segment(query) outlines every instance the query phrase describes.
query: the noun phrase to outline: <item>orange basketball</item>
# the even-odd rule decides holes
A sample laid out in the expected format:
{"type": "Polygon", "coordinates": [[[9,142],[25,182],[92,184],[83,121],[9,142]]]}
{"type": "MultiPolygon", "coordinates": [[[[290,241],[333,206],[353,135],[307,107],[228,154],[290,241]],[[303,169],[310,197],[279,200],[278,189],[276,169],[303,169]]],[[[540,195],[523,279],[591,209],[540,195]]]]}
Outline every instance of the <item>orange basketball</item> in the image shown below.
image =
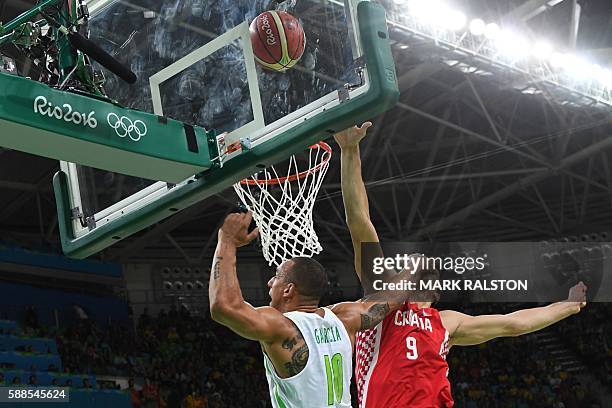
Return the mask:
{"type": "Polygon", "coordinates": [[[271,70],[279,72],[284,72],[295,65],[299,61],[303,54],[305,49],[305,34],[302,26],[298,20],[290,14],[282,11],[266,11],[255,18],[250,26],[250,36],[256,61],[264,67],[271,70]]]}

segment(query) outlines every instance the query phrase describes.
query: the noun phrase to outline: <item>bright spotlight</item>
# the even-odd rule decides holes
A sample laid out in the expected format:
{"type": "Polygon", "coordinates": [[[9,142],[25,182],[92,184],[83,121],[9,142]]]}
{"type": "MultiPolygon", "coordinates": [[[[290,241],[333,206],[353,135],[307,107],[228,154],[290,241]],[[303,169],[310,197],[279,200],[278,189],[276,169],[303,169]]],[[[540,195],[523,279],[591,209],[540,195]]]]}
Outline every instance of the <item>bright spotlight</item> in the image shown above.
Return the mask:
{"type": "Polygon", "coordinates": [[[561,53],[557,52],[553,52],[550,57],[550,63],[553,68],[560,68],[564,66],[565,62],[565,55],[561,53]]]}
{"type": "Polygon", "coordinates": [[[440,25],[445,28],[456,31],[464,28],[467,22],[467,18],[465,14],[459,11],[450,9],[443,11],[440,15],[440,25]]]}
{"type": "Polygon", "coordinates": [[[411,0],[408,7],[411,14],[415,16],[421,22],[451,30],[459,30],[465,27],[467,22],[467,18],[465,14],[457,10],[454,10],[445,5],[442,1],[436,0],[411,0]]]}
{"type": "Polygon", "coordinates": [[[484,34],[486,29],[486,24],[483,20],[479,19],[476,19],[472,20],[469,27],[471,34],[475,35],[476,36],[480,36],[484,34]]]}
{"type": "Polygon", "coordinates": [[[551,55],[553,51],[553,49],[549,42],[543,41],[539,41],[533,46],[532,51],[533,55],[539,59],[548,59],[551,55]]]}
{"type": "Polygon", "coordinates": [[[572,55],[566,55],[564,68],[571,75],[581,79],[586,78],[592,76],[594,70],[593,65],[586,61],[576,56],[572,55]]]}
{"type": "Polygon", "coordinates": [[[599,81],[610,90],[612,90],[612,71],[608,69],[603,69],[599,77],[599,81]]]}
{"type": "Polygon", "coordinates": [[[499,26],[495,23],[490,23],[486,25],[484,34],[487,39],[494,40],[497,38],[501,30],[499,26]]]}
{"type": "Polygon", "coordinates": [[[504,55],[513,60],[518,60],[524,58],[529,54],[530,48],[529,43],[522,37],[510,31],[502,30],[499,34],[496,41],[499,52],[504,55]]]}
{"type": "Polygon", "coordinates": [[[437,23],[440,10],[444,9],[444,5],[440,1],[436,0],[427,1],[421,0],[412,0],[409,4],[409,9],[412,14],[420,20],[426,23],[437,23]]]}
{"type": "Polygon", "coordinates": [[[606,84],[605,77],[606,79],[606,70],[598,64],[594,64],[591,68],[593,78],[598,81],[604,84],[606,84]]]}

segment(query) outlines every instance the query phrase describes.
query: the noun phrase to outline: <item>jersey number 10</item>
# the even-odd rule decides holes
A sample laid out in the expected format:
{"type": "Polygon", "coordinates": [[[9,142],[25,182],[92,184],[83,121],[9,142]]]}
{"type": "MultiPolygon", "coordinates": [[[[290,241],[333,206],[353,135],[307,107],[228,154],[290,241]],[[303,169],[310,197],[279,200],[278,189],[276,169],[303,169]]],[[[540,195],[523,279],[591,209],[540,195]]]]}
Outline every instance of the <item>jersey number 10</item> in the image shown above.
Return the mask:
{"type": "Polygon", "coordinates": [[[343,361],[341,353],[337,353],[332,356],[331,361],[330,360],[329,355],[324,355],[324,359],[327,381],[327,385],[328,405],[330,406],[341,402],[343,393],[343,369],[342,367],[343,361]]]}

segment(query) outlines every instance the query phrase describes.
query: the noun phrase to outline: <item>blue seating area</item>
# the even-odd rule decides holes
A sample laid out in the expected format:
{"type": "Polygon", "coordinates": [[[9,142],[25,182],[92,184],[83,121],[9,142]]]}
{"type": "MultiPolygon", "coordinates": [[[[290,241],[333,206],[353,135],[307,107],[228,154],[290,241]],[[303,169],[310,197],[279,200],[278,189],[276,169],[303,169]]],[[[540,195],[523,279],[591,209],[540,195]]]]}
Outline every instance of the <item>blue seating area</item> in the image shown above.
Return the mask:
{"type": "Polygon", "coordinates": [[[0,261],[2,262],[36,266],[47,268],[52,268],[62,270],[113,277],[122,277],[122,268],[120,264],[93,260],[80,260],[72,259],[52,253],[42,253],[0,243],[0,261]]]}
{"type": "Polygon", "coordinates": [[[16,352],[0,352],[0,366],[1,366],[19,369],[29,370],[33,367],[35,367],[35,371],[41,370],[45,370],[52,364],[58,370],[62,370],[60,356],[57,354],[39,354],[16,352]]]}
{"type": "Polygon", "coordinates": [[[96,379],[95,375],[66,374],[57,372],[50,372],[40,371],[32,372],[28,370],[0,370],[4,374],[5,380],[5,384],[10,385],[16,376],[20,379],[22,385],[28,384],[31,375],[35,375],[38,385],[43,386],[51,386],[54,378],[57,379],[58,386],[64,386],[69,379],[74,387],[83,387],[83,379],[88,379],[91,386],[96,386],[96,379]]]}
{"type": "Polygon", "coordinates": [[[130,395],[125,391],[96,389],[96,375],[67,374],[62,372],[62,362],[54,339],[19,336],[20,331],[16,322],[12,321],[0,320],[0,368],[0,372],[4,377],[4,381],[0,381],[0,386],[10,386],[17,376],[21,387],[27,387],[32,375],[35,375],[37,386],[52,386],[55,378],[57,386],[63,387],[71,383],[70,396],[70,403],[12,403],[10,407],[21,407],[28,408],[40,406],[46,408],[57,406],[83,407],[104,408],[102,407],[127,408],[131,406],[130,395]],[[82,389],[86,378],[93,389],[82,389]],[[15,350],[23,348],[34,352],[21,352],[15,350]],[[55,371],[46,371],[51,364],[55,367],[55,371]]]}
{"type": "MultiPolygon", "coordinates": [[[[59,323],[64,327],[76,322],[76,315],[72,305],[78,305],[88,314],[89,318],[102,327],[108,325],[110,319],[115,324],[128,324],[128,309],[126,300],[111,296],[96,296],[47,288],[37,287],[5,282],[0,282],[0,310],[2,319],[21,321],[24,317],[24,313],[30,305],[32,299],[36,299],[36,310],[37,324],[52,327],[59,323]]],[[[5,321],[4,326],[0,325],[0,333],[11,334],[10,330],[16,329],[14,322],[10,323],[5,321]]]]}
{"type": "Polygon", "coordinates": [[[6,333],[10,331],[18,329],[17,328],[17,323],[14,321],[0,320],[0,333],[6,333]]]}
{"type": "Polygon", "coordinates": [[[24,348],[31,347],[34,352],[42,354],[57,354],[58,351],[56,343],[53,339],[45,338],[33,338],[10,335],[0,335],[0,352],[6,352],[19,351],[18,348],[24,348]]]}

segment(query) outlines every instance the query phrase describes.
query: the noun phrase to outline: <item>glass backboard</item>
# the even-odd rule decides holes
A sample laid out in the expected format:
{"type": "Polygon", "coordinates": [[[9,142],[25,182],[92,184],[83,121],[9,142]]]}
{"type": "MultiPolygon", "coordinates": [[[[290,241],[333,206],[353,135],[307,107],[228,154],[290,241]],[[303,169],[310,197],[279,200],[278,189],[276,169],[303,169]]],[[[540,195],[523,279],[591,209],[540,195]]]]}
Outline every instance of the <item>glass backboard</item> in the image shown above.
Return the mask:
{"type": "MultiPolygon", "coordinates": [[[[89,24],[90,39],[132,70],[139,77],[135,85],[128,85],[106,71],[106,94],[123,106],[148,112],[221,133],[228,132],[219,142],[218,165],[224,169],[234,166],[237,170],[223,176],[222,187],[228,188],[241,178],[235,178],[243,167],[235,164],[243,160],[243,152],[271,142],[282,144],[277,138],[305,131],[307,125],[333,111],[337,107],[368,93],[370,86],[370,68],[365,62],[358,11],[360,0],[292,0],[282,1],[262,0],[156,1],[151,0],[115,1],[95,0],[89,3],[91,16],[89,24]],[[306,37],[304,54],[295,66],[283,73],[265,69],[256,62],[249,27],[258,14],[272,10],[285,12],[298,19],[306,37]]],[[[199,178],[195,177],[178,184],[148,180],[62,162],[61,167],[66,174],[67,196],[70,203],[72,240],[84,238],[99,229],[172,194],[199,178]]],[[[373,4],[376,9],[378,28],[371,27],[371,36],[385,44],[372,47],[372,61],[384,59],[388,67],[375,72],[390,85],[391,93],[396,94],[395,73],[389,47],[383,9],[373,4]]],[[[368,108],[375,113],[390,107],[384,102],[368,108]]],[[[315,141],[329,137],[333,130],[326,128],[315,141]]],[[[111,236],[116,240],[124,238],[125,232],[111,236]]],[[[269,160],[287,159],[289,154],[269,160]]]]}

